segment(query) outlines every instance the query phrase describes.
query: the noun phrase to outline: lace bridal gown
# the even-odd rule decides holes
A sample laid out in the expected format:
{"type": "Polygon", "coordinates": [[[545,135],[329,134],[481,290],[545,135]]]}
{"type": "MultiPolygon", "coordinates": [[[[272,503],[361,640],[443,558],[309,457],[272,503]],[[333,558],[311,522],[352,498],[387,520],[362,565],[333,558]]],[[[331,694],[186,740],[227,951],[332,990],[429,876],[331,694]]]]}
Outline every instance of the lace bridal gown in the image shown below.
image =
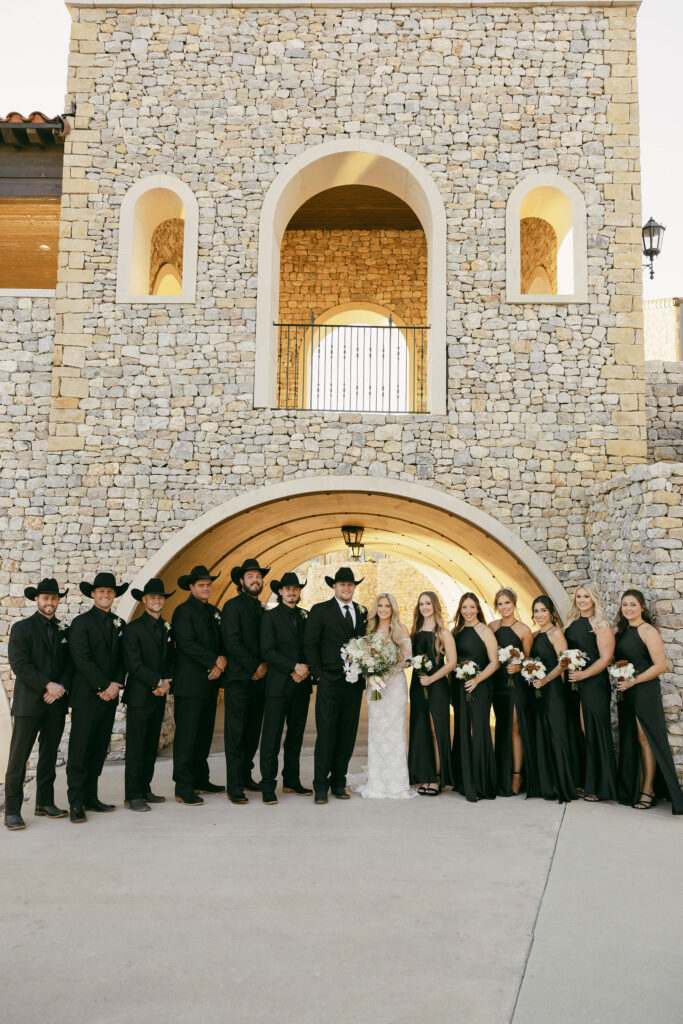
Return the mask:
{"type": "MultiPolygon", "coordinates": [[[[370,700],[368,691],[366,697],[368,704],[368,772],[348,779],[350,787],[365,798],[382,799],[407,799],[418,795],[409,785],[405,730],[405,718],[408,699],[408,690],[405,672],[400,669],[387,678],[381,700],[370,700]]],[[[408,637],[402,643],[403,661],[411,656],[411,642],[408,637]]]]}

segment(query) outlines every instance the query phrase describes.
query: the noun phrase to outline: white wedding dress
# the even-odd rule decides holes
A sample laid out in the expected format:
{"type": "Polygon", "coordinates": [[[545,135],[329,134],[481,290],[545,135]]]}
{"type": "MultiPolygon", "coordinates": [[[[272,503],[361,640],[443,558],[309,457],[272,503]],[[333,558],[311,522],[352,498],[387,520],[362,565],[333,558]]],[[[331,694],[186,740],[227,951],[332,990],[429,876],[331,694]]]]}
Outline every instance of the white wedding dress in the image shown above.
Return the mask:
{"type": "MultiPolygon", "coordinates": [[[[387,677],[381,700],[370,700],[370,692],[365,693],[368,704],[368,771],[348,778],[349,787],[365,798],[380,799],[406,799],[416,796],[416,790],[410,787],[408,769],[405,730],[405,718],[408,699],[408,687],[405,673],[402,669],[387,677]]],[[[402,643],[403,660],[411,656],[411,641],[407,637],[402,643]]]]}

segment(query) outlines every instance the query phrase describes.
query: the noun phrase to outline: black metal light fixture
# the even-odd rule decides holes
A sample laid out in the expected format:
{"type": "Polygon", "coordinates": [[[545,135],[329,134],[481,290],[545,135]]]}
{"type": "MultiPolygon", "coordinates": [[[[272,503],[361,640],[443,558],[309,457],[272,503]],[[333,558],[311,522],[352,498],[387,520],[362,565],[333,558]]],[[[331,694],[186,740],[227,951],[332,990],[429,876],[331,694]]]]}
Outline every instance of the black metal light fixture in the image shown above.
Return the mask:
{"type": "Polygon", "coordinates": [[[360,526],[346,525],[348,526],[342,526],[341,530],[344,541],[349,551],[350,561],[361,561],[364,550],[364,546],[362,543],[362,539],[364,532],[364,528],[360,526]]]}
{"type": "MultiPolygon", "coordinates": [[[[654,279],[654,258],[660,254],[663,242],[663,236],[666,228],[657,222],[651,217],[648,221],[642,228],[643,253],[649,261],[650,279],[654,279]]],[[[649,264],[645,264],[643,269],[647,269],[649,264]]]]}

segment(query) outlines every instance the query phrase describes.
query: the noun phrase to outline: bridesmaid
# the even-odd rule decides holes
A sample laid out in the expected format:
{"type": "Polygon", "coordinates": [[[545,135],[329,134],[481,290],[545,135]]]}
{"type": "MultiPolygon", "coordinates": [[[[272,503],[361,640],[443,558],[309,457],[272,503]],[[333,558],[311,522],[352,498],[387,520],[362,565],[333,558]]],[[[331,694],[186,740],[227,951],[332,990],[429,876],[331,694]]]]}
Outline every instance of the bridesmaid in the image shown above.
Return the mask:
{"type": "Polygon", "coordinates": [[[535,702],[537,763],[539,792],[544,799],[566,802],[577,799],[575,773],[576,766],[572,762],[565,687],[559,665],[559,655],[567,649],[567,642],[561,629],[555,625],[556,617],[554,604],[548,596],[542,595],[535,599],[532,609],[533,617],[538,628],[534,634],[530,657],[543,663],[547,674],[542,679],[532,682],[537,694],[542,695],[535,702]]]}
{"type": "Polygon", "coordinates": [[[661,635],[654,625],[643,595],[639,590],[631,589],[624,592],[618,617],[615,660],[629,660],[637,672],[634,679],[617,685],[620,694],[617,702],[620,744],[618,775],[618,802],[644,810],[654,806],[656,795],[671,799],[673,814],[683,814],[683,793],[679,785],[668,740],[662,701],[659,676],[666,671],[666,658],[661,635]]]}
{"type": "MultiPolygon", "coordinates": [[[[521,665],[511,666],[501,664],[493,676],[493,705],[495,717],[495,753],[497,773],[497,791],[500,796],[517,795],[521,790],[523,768],[527,793],[534,796],[538,789],[535,780],[533,742],[533,695],[521,674],[521,665]]],[[[522,651],[525,657],[529,657],[532,641],[531,629],[516,618],[517,594],[509,586],[498,590],[493,604],[501,617],[490,624],[499,649],[512,645],[522,651]]]]}
{"type": "Polygon", "coordinates": [[[451,762],[449,674],[456,663],[455,644],[449,631],[444,625],[440,602],[435,592],[423,592],[419,597],[414,613],[411,639],[413,655],[425,655],[434,666],[429,674],[420,676],[413,670],[410,691],[409,753],[408,758],[410,782],[418,785],[418,794],[426,796],[436,796],[445,785],[453,785],[451,762]],[[437,764],[437,753],[440,770],[440,782],[437,764]]]}
{"type": "Polygon", "coordinates": [[[605,618],[604,610],[596,589],[587,583],[575,590],[564,634],[569,648],[582,650],[589,658],[584,670],[568,672],[570,687],[570,705],[576,693],[576,713],[575,717],[578,745],[581,752],[581,786],[584,800],[591,802],[617,799],[616,769],[610,713],[611,689],[607,667],[613,660],[615,644],[614,631],[605,618]]]}
{"type": "Polygon", "coordinates": [[[499,667],[497,642],[494,634],[486,624],[479,600],[475,594],[470,592],[461,597],[455,619],[453,632],[458,663],[470,659],[476,662],[481,670],[476,676],[464,683],[453,674],[452,680],[454,697],[457,701],[456,724],[453,748],[453,759],[456,787],[471,803],[481,799],[495,799],[497,790],[496,765],[490,723],[493,683],[492,676],[499,667]]]}

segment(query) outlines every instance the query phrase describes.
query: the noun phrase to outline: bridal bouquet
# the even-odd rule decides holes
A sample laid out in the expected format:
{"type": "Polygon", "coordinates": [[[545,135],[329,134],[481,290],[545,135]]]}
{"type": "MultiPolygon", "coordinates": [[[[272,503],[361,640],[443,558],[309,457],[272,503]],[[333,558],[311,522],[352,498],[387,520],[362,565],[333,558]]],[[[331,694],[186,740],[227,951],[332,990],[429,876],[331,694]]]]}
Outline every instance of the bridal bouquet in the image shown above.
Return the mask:
{"type": "MultiPolygon", "coordinates": [[[[432,671],[433,665],[430,659],[423,654],[419,654],[408,659],[407,665],[412,668],[418,677],[428,674],[432,671]]],[[[428,687],[424,685],[423,689],[425,701],[429,699],[428,691],[428,687]]]]}
{"type": "Polygon", "coordinates": [[[398,663],[399,657],[398,649],[393,641],[374,635],[352,639],[341,648],[341,652],[346,680],[352,683],[357,682],[360,677],[364,676],[369,687],[371,700],[380,700],[385,686],[384,679],[398,663]]]}
{"type": "MultiPolygon", "coordinates": [[[[563,672],[570,671],[578,671],[584,668],[588,662],[588,655],[584,652],[578,649],[568,649],[559,657],[559,664],[563,672]]],[[[574,692],[579,690],[578,683],[572,681],[571,688],[574,692]]]]}
{"type": "MultiPolygon", "coordinates": [[[[545,677],[547,673],[544,665],[540,660],[528,659],[522,662],[521,675],[531,686],[534,680],[539,680],[545,677]]],[[[542,697],[541,689],[535,688],[535,693],[538,700],[542,697]]]]}
{"type": "MultiPolygon", "coordinates": [[[[624,681],[631,681],[637,674],[634,665],[626,660],[619,660],[613,665],[609,667],[608,671],[611,678],[615,684],[624,681]]],[[[617,702],[621,702],[625,691],[617,690],[617,702]]]]}
{"type": "MultiPolygon", "coordinates": [[[[481,670],[477,663],[470,659],[468,659],[456,665],[455,672],[455,676],[464,683],[476,676],[481,670]]],[[[467,690],[465,698],[468,702],[473,701],[473,694],[467,690]]]]}
{"type": "MultiPolygon", "coordinates": [[[[522,665],[524,658],[523,652],[518,648],[513,645],[509,645],[503,648],[500,648],[498,653],[500,665],[515,666],[522,665]]],[[[507,686],[513,688],[515,684],[514,676],[508,674],[507,686]]]]}

